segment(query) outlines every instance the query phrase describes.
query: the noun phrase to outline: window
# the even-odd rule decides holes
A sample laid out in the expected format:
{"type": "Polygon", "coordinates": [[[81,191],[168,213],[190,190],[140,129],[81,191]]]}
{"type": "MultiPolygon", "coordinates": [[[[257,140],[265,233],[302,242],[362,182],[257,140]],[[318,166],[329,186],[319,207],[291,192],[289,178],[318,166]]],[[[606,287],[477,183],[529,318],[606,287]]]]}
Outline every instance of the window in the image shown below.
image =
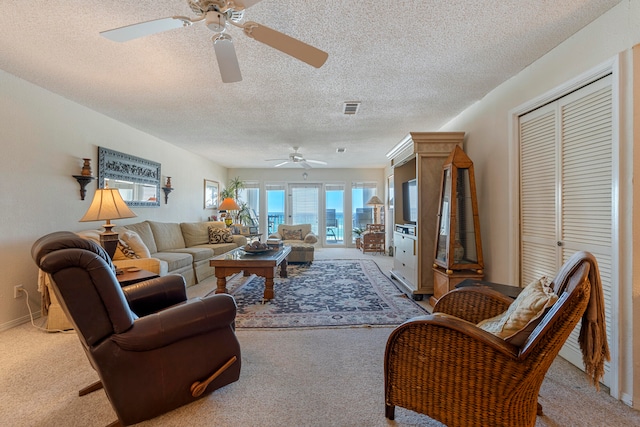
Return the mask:
{"type": "Polygon", "coordinates": [[[366,224],[370,224],[374,223],[374,214],[372,206],[367,206],[366,203],[371,197],[377,193],[377,187],[376,183],[359,183],[357,182],[352,184],[352,228],[366,229],[366,224]]]}
{"type": "Polygon", "coordinates": [[[325,204],[326,208],[325,217],[325,243],[329,245],[336,245],[344,243],[344,184],[327,184],[325,187],[325,204]]]}
{"type": "Polygon", "coordinates": [[[259,182],[245,182],[245,188],[239,191],[239,198],[241,205],[246,204],[248,210],[243,214],[247,216],[244,219],[245,224],[255,226],[259,226],[260,202],[260,186],[259,182]]]}
{"type": "Polygon", "coordinates": [[[267,219],[268,235],[277,232],[278,225],[285,223],[285,184],[266,184],[267,210],[267,219]]]}

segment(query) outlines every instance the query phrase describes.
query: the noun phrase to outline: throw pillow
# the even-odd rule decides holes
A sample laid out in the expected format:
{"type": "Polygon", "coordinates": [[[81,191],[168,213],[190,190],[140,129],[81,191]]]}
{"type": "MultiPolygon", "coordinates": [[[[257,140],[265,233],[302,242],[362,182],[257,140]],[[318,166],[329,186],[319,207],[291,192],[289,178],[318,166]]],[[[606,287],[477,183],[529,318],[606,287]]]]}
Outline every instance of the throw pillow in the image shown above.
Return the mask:
{"type": "Polygon", "coordinates": [[[140,257],[128,244],[121,239],[119,239],[118,244],[116,250],[116,254],[114,254],[114,260],[117,260],[116,256],[120,254],[126,259],[139,259],[140,257]]]}
{"type": "Polygon", "coordinates": [[[230,230],[216,227],[208,226],[209,238],[209,244],[229,243],[234,243],[233,237],[230,230]]]}
{"type": "Polygon", "coordinates": [[[313,244],[317,242],[318,240],[316,235],[312,233],[308,233],[304,238],[304,243],[313,244]]]}
{"type": "Polygon", "coordinates": [[[137,258],[150,258],[151,255],[149,250],[137,232],[129,230],[127,231],[121,231],[119,234],[119,239],[127,245],[137,256],[137,258]]]}
{"type": "Polygon", "coordinates": [[[302,230],[300,229],[286,229],[282,228],[283,234],[283,240],[303,240],[302,230]]]}
{"type": "MultiPolygon", "coordinates": [[[[519,295],[504,313],[499,315],[482,321],[476,326],[506,340],[515,335],[520,331],[527,328],[528,323],[542,317],[547,308],[552,306],[556,301],[558,297],[550,287],[550,281],[547,277],[543,277],[530,283],[519,295]]],[[[523,343],[526,339],[521,336],[521,340],[523,343]]]]}

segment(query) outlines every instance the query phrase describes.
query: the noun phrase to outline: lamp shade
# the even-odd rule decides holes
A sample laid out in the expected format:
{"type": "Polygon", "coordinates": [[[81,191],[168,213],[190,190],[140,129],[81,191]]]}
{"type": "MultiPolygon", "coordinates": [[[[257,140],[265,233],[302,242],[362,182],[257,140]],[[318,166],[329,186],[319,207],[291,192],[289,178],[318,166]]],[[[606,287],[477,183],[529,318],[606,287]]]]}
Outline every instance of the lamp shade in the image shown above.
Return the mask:
{"type": "Polygon", "coordinates": [[[235,211],[240,210],[240,208],[234,199],[230,198],[225,198],[218,208],[218,210],[227,211],[235,211]]]}
{"type": "Polygon", "coordinates": [[[369,205],[373,205],[375,206],[384,204],[383,201],[377,196],[375,195],[371,197],[366,204],[369,205]]]}
{"type": "Polygon", "coordinates": [[[97,189],[91,204],[84,216],[79,220],[82,222],[128,218],[136,217],[137,215],[128,207],[120,194],[118,189],[112,188],[105,188],[103,189],[97,189]]]}

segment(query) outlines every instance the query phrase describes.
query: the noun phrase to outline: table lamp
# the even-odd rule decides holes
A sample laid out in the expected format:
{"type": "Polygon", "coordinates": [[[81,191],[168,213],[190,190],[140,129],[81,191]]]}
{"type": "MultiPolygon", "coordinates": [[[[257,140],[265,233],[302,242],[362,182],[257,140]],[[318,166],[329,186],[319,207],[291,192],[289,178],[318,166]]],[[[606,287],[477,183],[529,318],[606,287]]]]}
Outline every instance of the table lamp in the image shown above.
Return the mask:
{"type": "MultiPolygon", "coordinates": [[[[230,198],[225,198],[222,202],[218,208],[219,211],[227,211],[225,212],[234,211],[239,211],[240,208],[234,199],[230,198]]],[[[225,216],[225,225],[230,226],[233,222],[232,218],[230,213],[229,215],[225,216]]]]}
{"type": "Polygon", "coordinates": [[[137,215],[127,206],[118,189],[105,187],[106,188],[96,190],[91,204],[85,215],[79,220],[83,222],[106,220],[106,224],[103,225],[105,231],[100,234],[100,243],[111,259],[113,258],[118,242],[118,234],[111,229],[116,225],[111,223],[111,220],[136,217],[137,215]]]}
{"type": "Polygon", "coordinates": [[[383,201],[377,196],[375,195],[370,198],[366,204],[374,206],[374,223],[378,225],[378,217],[377,213],[378,207],[384,205],[383,201]]]}

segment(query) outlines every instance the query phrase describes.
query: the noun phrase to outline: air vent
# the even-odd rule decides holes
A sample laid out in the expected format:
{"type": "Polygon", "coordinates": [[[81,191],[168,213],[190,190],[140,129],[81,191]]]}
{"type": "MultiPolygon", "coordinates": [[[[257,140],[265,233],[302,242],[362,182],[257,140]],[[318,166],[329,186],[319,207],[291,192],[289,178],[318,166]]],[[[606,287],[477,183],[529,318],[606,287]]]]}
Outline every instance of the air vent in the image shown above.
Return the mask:
{"type": "Polygon", "coordinates": [[[357,113],[359,109],[361,102],[357,101],[352,101],[354,102],[345,102],[343,106],[343,113],[347,115],[353,115],[357,113]]]}
{"type": "Polygon", "coordinates": [[[338,153],[342,153],[346,152],[346,148],[337,148],[336,151],[338,153]]]}

